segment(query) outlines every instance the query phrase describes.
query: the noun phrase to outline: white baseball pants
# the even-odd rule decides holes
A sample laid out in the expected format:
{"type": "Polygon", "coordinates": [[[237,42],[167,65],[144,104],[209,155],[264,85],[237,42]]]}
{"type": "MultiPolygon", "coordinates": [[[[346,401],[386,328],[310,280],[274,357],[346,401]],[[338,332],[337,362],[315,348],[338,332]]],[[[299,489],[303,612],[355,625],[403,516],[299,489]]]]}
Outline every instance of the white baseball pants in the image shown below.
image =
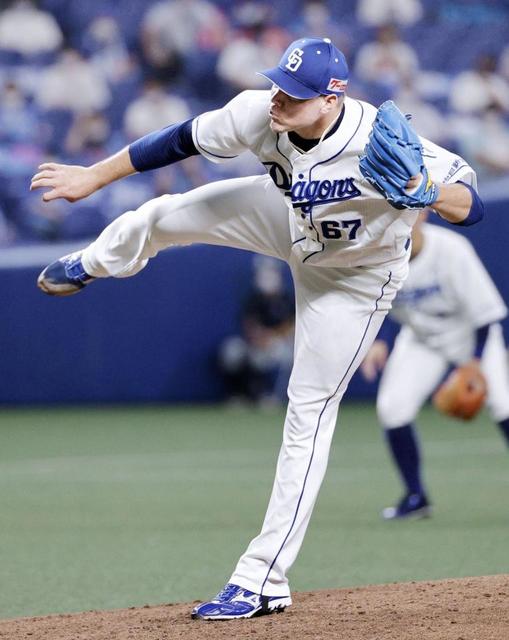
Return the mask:
{"type": "MultiPolygon", "coordinates": [[[[431,349],[415,339],[410,331],[402,330],[398,336],[381,378],[377,400],[377,411],[380,424],[385,428],[396,428],[410,423],[414,421],[423,405],[439,384],[450,365],[446,358],[440,353],[431,349]]],[[[492,418],[498,422],[509,417],[509,370],[507,354],[501,324],[495,324],[490,327],[481,363],[482,371],[486,377],[488,389],[487,406],[492,418]]],[[[465,351],[463,361],[471,359],[471,353],[465,351]]]]}
{"type": "Polygon", "coordinates": [[[289,594],[287,574],[299,551],[326,468],[340,401],[354,372],[365,356],[406,274],[406,259],[388,268],[330,268],[313,266],[302,261],[305,256],[292,252],[288,207],[268,176],[257,176],[212,183],[181,195],[167,195],[145,203],[137,211],[127,212],[112,223],[84,252],[83,264],[89,275],[124,277],[133,275],[142,269],[150,258],[166,247],[197,242],[241,248],[279,258],[289,263],[294,279],[296,295],[296,325],[294,365],[288,388],[289,401],[273,490],[261,533],[253,539],[244,555],[240,559],[230,581],[255,592],[270,596],[284,596],[289,594]]]}

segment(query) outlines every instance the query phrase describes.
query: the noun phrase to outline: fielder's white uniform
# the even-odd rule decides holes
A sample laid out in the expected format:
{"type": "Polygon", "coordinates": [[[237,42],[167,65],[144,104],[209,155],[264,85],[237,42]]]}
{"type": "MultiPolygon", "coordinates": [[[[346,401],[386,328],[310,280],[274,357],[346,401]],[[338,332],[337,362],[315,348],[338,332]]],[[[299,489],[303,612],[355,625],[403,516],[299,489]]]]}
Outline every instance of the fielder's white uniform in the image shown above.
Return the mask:
{"type": "MultiPolygon", "coordinates": [[[[286,575],[299,550],[325,471],[339,403],[350,379],[365,356],[407,273],[409,235],[417,212],[396,210],[361,176],[357,160],[367,142],[376,111],[372,105],[346,97],[344,113],[338,130],[307,152],[301,152],[290,142],[287,134],[275,134],[269,127],[270,91],[244,91],[224,107],[198,116],[193,123],[194,145],[207,158],[218,163],[250,149],[267,168],[268,175],[214,182],[183,194],[162,196],[115,220],[84,253],[81,260],[88,275],[124,277],[137,273],[163,248],[197,242],[241,248],[287,260],[293,273],[296,295],[296,330],[294,366],[289,385],[289,404],[273,490],[263,527],[240,560],[229,582],[266,596],[285,596],[290,593],[286,575]]],[[[444,182],[464,181],[476,185],[474,172],[462,159],[425,140],[425,160],[433,180],[444,182]]]]}
{"type": "Polygon", "coordinates": [[[421,227],[424,235],[422,250],[411,260],[408,277],[394,302],[391,314],[403,327],[397,337],[381,378],[377,402],[379,420],[385,428],[396,428],[413,422],[423,404],[435,389],[450,365],[463,364],[473,357],[475,346],[475,329],[491,324],[482,357],[481,366],[487,380],[488,392],[487,405],[494,420],[498,422],[509,418],[509,372],[507,356],[500,320],[506,316],[507,309],[491,278],[468,240],[454,231],[425,223],[421,227]]]}

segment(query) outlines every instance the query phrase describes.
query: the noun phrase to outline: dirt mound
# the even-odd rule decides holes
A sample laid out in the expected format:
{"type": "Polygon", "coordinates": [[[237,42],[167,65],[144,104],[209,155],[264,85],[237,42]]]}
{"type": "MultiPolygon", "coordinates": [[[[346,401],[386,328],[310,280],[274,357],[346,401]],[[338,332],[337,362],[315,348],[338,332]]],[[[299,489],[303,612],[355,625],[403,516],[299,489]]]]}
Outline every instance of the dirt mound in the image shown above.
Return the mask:
{"type": "Polygon", "coordinates": [[[424,582],[403,583],[294,594],[294,605],[283,613],[247,620],[220,622],[193,621],[190,617],[191,604],[171,604],[123,610],[101,611],[8,620],[0,621],[0,639],[16,640],[172,640],[179,637],[188,640],[209,640],[238,638],[292,640],[310,639],[415,640],[509,640],[509,575],[492,576],[424,582]]]}

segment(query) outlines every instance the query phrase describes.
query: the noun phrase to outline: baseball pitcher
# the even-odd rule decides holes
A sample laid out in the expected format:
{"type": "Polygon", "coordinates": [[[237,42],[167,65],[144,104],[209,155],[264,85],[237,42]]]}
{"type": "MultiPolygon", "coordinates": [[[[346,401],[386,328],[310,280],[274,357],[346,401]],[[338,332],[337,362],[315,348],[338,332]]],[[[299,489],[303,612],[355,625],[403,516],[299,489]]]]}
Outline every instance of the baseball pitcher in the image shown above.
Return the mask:
{"type": "Polygon", "coordinates": [[[260,534],[253,539],[239,561],[227,585],[211,600],[193,608],[193,618],[214,619],[246,618],[283,609],[292,603],[287,574],[299,551],[327,465],[328,455],[340,401],[354,372],[364,358],[407,273],[410,232],[420,209],[428,205],[452,224],[472,224],[483,216],[483,206],[476,192],[474,171],[459,157],[417,136],[393,102],[379,108],[345,96],[349,72],[343,54],[326,38],[303,38],[292,43],[275,68],[261,72],[272,84],[272,90],[243,91],[223,107],[148,135],[108,158],[90,167],[43,164],[33,179],[32,188],[48,188],[42,199],[64,198],[73,202],[122,177],[167,165],[197,153],[214,162],[222,162],[250,150],[265,166],[268,174],[206,184],[187,193],[164,195],[118,217],[89,247],[51,263],[39,276],[38,286],[49,295],[70,295],[104,278],[134,276],[163,248],[197,242],[241,248],[288,261],[293,275],[296,295],[296,328],[294,365],[288,388],[289,402],[272,494],[260,534]]]}

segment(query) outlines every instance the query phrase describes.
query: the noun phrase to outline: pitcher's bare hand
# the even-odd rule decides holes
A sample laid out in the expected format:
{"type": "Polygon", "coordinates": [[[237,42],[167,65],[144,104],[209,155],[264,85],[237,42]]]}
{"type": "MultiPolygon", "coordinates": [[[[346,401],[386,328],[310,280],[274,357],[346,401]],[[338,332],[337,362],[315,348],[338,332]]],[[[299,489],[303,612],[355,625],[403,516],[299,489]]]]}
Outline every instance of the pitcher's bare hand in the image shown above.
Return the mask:
{"type": "Polygon", "coordinates": [[[85,167],[77,165],[68,165],[53,163],[42,163],[38,168],[38,173],[33,176],[30,187],[31,190],[42,188],[50,189],[44,193],[42,197],[43,201],[47,202],[61,198],[71,203],[86,197],[94,192],[101,187],[95,167],[85,167]]]}

